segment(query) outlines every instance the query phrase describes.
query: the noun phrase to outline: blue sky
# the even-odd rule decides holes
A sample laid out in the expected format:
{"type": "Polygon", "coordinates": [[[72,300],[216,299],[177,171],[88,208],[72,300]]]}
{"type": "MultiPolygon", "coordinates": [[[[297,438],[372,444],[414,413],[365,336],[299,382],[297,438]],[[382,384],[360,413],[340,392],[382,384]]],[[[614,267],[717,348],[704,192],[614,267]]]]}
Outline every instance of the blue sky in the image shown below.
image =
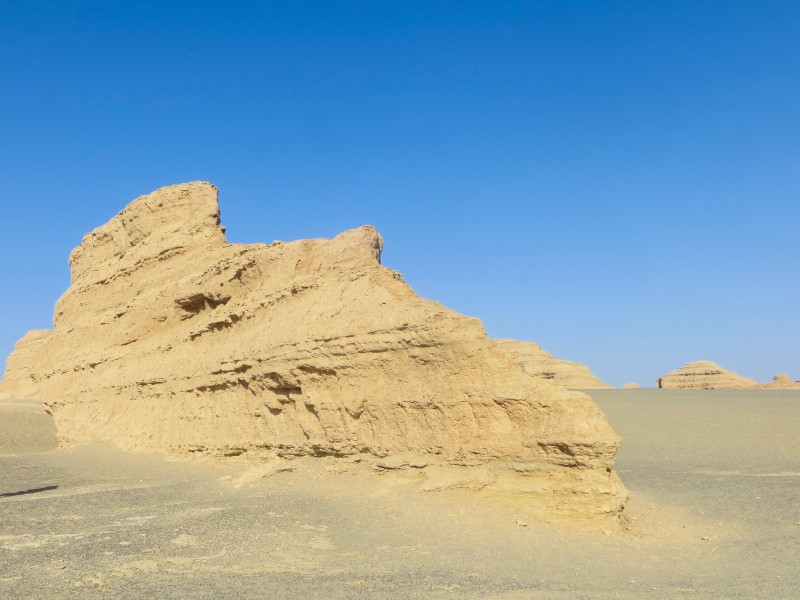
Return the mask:
{"type": "Polygon", "coordinates": [[[108,220],[135,197],[167,184],[206,179],[219,186],[222,217],[232,243],[324,237],[370,222],[385,236],[384,264],[399,270],[420,294],[482,319],[490,336],[534,340],[558,356],[585,363],[611,385],[635,381],[651,387],[658,376],[691,360],[708,359],[761,381],[783,371],[800,380],[800,242],[800,2],[162,2],[64,2],[4,3],[0,16],[0,157],[4,227],[0,242],[0,355],[4,358],[27,329],[50,327],[54,302],[69,284],[67,256],[83,234],[108,220]]]}

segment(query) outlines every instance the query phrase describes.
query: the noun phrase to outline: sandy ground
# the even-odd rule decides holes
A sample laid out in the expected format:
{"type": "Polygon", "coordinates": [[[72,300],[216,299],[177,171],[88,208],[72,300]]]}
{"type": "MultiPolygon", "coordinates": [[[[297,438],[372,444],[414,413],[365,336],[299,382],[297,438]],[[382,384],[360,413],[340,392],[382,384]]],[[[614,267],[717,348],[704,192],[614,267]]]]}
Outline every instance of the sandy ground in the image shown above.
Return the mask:
{"type": "Polygon", "coordinates": [[[467,492],[425,493],[403,477],[357,474],[332,461],[294,462],[295,471],[272,474],[248,465],[199,459],[168,459],[156,454],[124,452],[96,444],[56,450],[53,423],[34,403],[0,404],[0,598],[499,598],[799,598],[800,592],[800,392],[689,392],[653,390],[591,392],[624,440],[617,467],[632,496],[627,511],[627,528],[608,535],[581,533],[533,522],[514,508],[467,492]]]}

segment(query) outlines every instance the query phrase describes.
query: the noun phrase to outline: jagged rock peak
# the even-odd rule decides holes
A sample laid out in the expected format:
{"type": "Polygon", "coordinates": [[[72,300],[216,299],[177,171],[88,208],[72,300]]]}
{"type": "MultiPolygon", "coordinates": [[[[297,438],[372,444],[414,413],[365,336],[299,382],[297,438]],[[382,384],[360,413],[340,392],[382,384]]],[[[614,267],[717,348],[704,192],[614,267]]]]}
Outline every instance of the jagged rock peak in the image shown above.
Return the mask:
{"type": "Polygon", "coordinates": [[[192,182],[162,188],[150,194],[137,198],[106,224],[85,235],[81,244],[70,254],[73,282],[88,270],[103,268],[109,262],[113,268],[119,260],[132,255],[141,258],[144,249],[165,251],[171,247],[209,245],[222,246],[226,241],[220,222],[217,188],[208,182],[192,182]]]}

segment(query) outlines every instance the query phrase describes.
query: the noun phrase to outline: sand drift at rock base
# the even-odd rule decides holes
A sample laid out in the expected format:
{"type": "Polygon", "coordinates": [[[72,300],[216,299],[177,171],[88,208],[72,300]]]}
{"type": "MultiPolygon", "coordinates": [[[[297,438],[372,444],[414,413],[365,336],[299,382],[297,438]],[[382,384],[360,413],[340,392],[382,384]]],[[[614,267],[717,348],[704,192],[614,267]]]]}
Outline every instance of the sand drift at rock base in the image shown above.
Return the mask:
{"type": "Polygon", "coordinates": [[[87,441],[108,441],[124,448],[155,448],[174,453],[203,453],[265,461],[275,457],[334,456],[382,469],[409,469],[427,474],[429,490],[464,486],[501,494],[523,495],[545,516],[584,520],[616,520],[627,496],[612,467],[619,440],[591,398],[529,375],[487,336],[481,323],[416,295],[397,272],[380,265],[383,238],[369,225],[331,238],[249,245],[227,244],[220,222],[216,188],[206,182],[166,187],[134,201],[112,220],[87,235],[70,256],[72,284],[56,305],[54,330],[36,333],[31,343],[17,344],[0,391],[12,395],[14,385],[35,386],[54,418],[62,446],[87,441]]]}

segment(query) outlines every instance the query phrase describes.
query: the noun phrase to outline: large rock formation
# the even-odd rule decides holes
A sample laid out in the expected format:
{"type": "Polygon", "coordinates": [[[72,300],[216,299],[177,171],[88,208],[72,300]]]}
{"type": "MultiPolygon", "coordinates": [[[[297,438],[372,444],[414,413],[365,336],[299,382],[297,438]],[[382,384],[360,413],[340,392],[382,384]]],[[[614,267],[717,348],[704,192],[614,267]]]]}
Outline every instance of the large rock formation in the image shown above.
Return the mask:
{"type": "Polygon", "coordinates": [[[712,362],[703,360],[688,363],[680,368],[660,377],[657,381],[657,387],[667,389],[740,389],[755,388],[759,385],[756,381],[727,370],[712,362]]]}
{"type": "Polygon", "coordinates": [[[494,341],[497,347],[511,356],[514,360],[526,373],[534,378],[548,380],[565,387],[573,389],[610,389],[613,387],[606,384],[594,375],[587,366],[578,363],[560,359],[545,351],[538,345],[532,342],[525,342],[507,339],[499,339],[494,341]]]}
{"type": "Polygon", "coordinates": [[[61,444],[103,439],[121,446],[251,457],[255,460],[308,455],[341,457],[383,468],[405,468],[428,474],[430,490],[461,484],[501,493],[528,494],[531,506],[544,514],[615,519],[627,496],[612,467],[619,440],[591,398],[528,375],[486,335],[481,323],[414,294],[397,272],[379,265],[383,239],[371,226],[350,230],[334,238],[250,245],[227,244],[220,222],[216,188],[205,182],[166,187],[134,201],[112,220],[87,235],[70,256],[72,284],[56,305],[53,331],[25,339],[9,360],[4,386],[9,391],[21,380],[37,387],[56,423],[61,444]]]}

